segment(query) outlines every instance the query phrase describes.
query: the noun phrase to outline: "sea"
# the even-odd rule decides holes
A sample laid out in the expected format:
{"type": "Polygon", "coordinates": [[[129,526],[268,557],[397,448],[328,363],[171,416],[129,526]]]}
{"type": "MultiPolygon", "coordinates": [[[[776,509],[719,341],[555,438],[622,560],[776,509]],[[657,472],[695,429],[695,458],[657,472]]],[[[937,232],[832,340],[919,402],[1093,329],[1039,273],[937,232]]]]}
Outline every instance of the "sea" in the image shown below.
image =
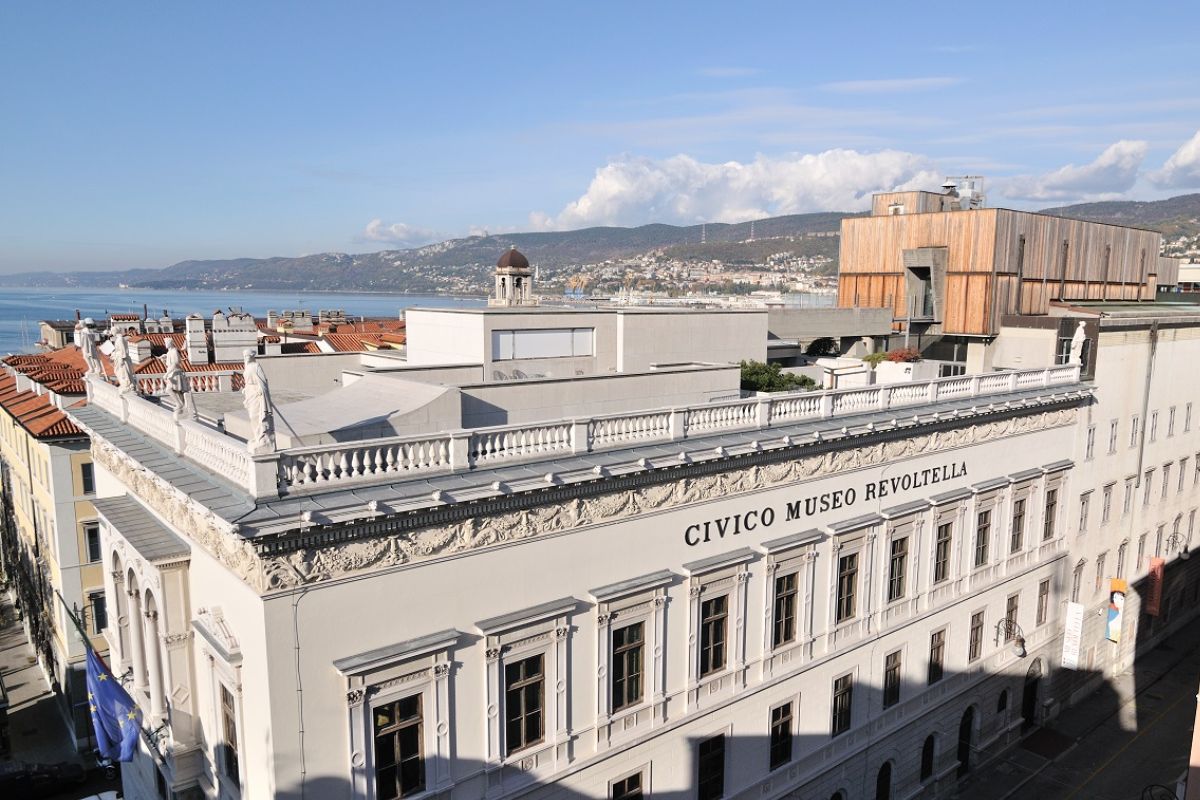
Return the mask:
{"type": "Polygon", "coordinates": [[[195,312],[211,318],[213,311],[238,307],[258,317],[265,317],[268,310],[305,309],[315,314],[319,309],[341,309],[350,317],[397,317],[402,309],[413,307],[474,308],[486,306],[486,298],[372,293],[288,293],[241,291],[182,291],[131,289],[45,289],[0,287],[0,354],[35,352],[40,335],[39,321],[52,319],[74,320],[77,309],[82,317],[91,317],[99,321],[112,313],[142,313],[145,305],[154,318],[161,316],[164,309],[175,319],[195,312]]]}

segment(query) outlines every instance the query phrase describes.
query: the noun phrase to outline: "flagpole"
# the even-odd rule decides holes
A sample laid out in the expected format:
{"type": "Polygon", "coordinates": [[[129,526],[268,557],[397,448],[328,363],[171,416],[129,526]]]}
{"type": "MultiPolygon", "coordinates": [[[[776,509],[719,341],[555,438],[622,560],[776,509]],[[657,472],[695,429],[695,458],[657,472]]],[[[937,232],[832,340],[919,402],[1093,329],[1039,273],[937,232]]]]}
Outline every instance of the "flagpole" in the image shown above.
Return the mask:
{"type": "Polygon", "coordinates": [[[66,600],[56,588],[53,590],[63,606],[67,616],[74,625],[81,638],[86,649],[93,652],[96,657],[107,671],[111,672],[111,670],[99,652],[95,650],[90,641],[90,637],[87,633],[79,619],[75,615],[72,607],[68,605],[66,600]]]}

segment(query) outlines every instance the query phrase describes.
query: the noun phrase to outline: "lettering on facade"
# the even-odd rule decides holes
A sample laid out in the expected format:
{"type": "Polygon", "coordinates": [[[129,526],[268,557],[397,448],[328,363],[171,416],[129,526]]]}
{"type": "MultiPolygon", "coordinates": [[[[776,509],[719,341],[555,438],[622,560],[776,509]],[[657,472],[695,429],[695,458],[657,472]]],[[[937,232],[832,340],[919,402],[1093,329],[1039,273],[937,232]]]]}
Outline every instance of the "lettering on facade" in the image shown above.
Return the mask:
{"type": "MultiPolygon", "coordinates": [[[[965,477],[968,473],[966,462],[960,461],[910,472],[869,482],[861,486],[835,489],[817,495],[796,499],[785,504],[781,516],[787,522],[797,521],[834,511],[849,509],[859,502],[881,501],[892,496],[965,477]]],[[[776,510],[768,506],[763,508],[734,514],[690,525],[684,530],[683,537],[688,547],[768,528],[776,521],[776,510]]]]}

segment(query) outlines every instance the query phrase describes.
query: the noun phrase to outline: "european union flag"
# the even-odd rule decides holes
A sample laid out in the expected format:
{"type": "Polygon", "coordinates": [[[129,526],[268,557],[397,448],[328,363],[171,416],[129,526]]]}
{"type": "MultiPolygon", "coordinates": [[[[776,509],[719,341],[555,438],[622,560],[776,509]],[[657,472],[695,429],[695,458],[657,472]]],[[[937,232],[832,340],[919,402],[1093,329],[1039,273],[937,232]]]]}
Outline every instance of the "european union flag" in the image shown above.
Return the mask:
{"type": "Polygon", "coordinates": [[[86,678],[90,711],[100,753],[106,758],[127,762],[131,761],[136,750],[141,726],[141,712],[133,700],[92,649],[88,648],[86,678]]]}

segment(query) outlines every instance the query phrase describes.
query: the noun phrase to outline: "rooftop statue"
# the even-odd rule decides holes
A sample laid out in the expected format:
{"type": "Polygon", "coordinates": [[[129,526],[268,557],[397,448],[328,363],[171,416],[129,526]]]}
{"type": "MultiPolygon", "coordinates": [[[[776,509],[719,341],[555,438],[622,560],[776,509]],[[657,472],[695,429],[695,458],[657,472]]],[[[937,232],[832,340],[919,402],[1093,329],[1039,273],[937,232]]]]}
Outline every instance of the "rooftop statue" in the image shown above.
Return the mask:
{"type": "Polygon", "coordinates": [[[80,348],[89,374],[97,374],[102,376],[104,372],[96,340],[96,333],[91,329],[92,320],[88,318],[77,322],[76,329],[80,348]]]}
{"type": "Polygon", "coordinates": [[[113,347],[112,360],[120,391],[126,393],[133,391],[135,383],[132,360],[129,354],[128,346],[124,334],[118,333],[113,336],[113,347]]]}
{"type": "Polygon", "coordinates": [[[182,357],[173,339],[168,338],[166,345],[167,350],[164,358],[166,387],[174,401],[174,415],[175,419],[181,419],[184,415],[188,405],[188,378],[182,366],[182,357]]]}
{"type": "Polygon", "coordinates": [[[247,445],[252,454],[273,452],[276,448],[274,425],[274,414],[270,398],[268,380],[261,366],[257,362],[254,350],[247,349],[244,354],[244,371],[243,402],[248,414],[251,430],[247,445]]]}

